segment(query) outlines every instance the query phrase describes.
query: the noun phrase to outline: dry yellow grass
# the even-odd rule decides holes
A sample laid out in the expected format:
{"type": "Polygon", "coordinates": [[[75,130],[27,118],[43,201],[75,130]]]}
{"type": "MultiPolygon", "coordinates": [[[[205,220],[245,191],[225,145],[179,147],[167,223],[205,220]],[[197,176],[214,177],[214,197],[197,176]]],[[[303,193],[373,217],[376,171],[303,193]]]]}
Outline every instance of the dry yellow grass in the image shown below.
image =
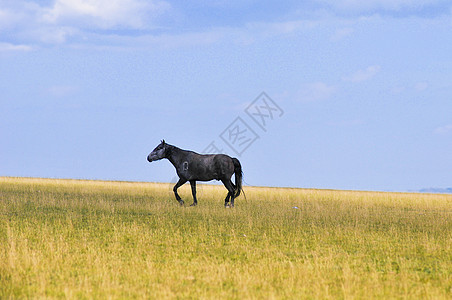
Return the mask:
{"type": "MultiPolygon", "coordinates": [[[[452,292],[452,195],[365,192],[245,187],[246,199],[239,197],[233,210],[222,207],[226,191],[222,186],[202,185],[199,189],[199,205],[195,207],[179,207],[173,197],[169,184],[13,178],[0,178],[0,298],[33,297],[90,298],[182,298],[202,299],[223,298],[229,299],[372,298],[412,298],[451,299],[452,292]]],[[[187,184],[181,190],[181,196],[191,204],[190,188],[187,184]]]]}

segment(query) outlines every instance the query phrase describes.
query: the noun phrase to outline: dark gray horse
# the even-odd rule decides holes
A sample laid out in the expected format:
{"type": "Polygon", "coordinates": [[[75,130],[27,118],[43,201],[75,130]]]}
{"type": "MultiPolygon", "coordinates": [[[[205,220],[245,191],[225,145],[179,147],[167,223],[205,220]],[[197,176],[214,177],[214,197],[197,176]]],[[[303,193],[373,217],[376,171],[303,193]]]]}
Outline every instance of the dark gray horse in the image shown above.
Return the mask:
{"type": "Polygon", "coordinates": [[[232,208],[234,205],[234,199],[239,196],[242,189],[242,172],[241,165],[238,159],[222,154],[213,154],[203,155],[187,150],[183,150],[168,144],[164,140],[148,155],[147,160],[150,162],[166,158],[174,165],[179,179],[173,189],[176,198],[182,206],[184,202],[176,191],[180,186],[189,181],[191,185],[192,193],[194,202],[191,206],[197,205],[196,190],[196,181],[200,181],[221,180],[228,191],[225,201],[225,207],[229,206],[229,201],[232,208]],[[232,183],[231,178],[235,172],[235,185],[232,183]]]}

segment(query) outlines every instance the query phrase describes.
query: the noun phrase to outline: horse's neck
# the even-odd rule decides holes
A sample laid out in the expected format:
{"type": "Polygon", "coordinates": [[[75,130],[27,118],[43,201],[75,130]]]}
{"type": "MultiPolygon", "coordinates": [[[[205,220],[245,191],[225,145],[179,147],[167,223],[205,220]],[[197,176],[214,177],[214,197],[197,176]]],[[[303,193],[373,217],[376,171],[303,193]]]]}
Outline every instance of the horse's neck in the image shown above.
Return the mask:
{"type": "Polygon", "coordinates": [[[168,158],[168,159],[176,168],[181,164],[184,159],[186,155],[187,151],[173,146],[171,153],[168,158]]]}

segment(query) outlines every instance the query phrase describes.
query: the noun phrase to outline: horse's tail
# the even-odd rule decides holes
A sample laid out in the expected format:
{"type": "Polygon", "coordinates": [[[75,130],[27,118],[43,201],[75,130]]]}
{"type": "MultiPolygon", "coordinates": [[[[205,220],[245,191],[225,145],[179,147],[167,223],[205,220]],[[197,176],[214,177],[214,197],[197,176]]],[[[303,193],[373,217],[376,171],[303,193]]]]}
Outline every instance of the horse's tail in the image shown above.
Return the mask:
{"type": "Polygon", "coordinates": [[[235,181],[235,185],[234,198],[238,197],[239,196],[242,191],[244,195],[246,199],[246,197],[242,187],[242,180],[243,174],[240,162],[239,161],[237,158],[232,158],[233,163],[234,165],[235,181]]]}

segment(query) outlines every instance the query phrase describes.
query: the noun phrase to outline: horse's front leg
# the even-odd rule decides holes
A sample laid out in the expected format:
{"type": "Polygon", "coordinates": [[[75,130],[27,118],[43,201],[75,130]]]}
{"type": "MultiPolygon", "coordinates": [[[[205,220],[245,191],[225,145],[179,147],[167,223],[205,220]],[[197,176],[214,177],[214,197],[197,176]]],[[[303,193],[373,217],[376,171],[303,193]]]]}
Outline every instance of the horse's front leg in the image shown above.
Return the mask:
{"type": "Polygon", "coordinates": [[[194,202],[189,206],[195,206],[197,205],[196,190],[196,181],[194,180],[190,180],[191,188],[192,190],[193,200],[194,202]]]}
{"type": "Polygon", "coordinates": [[[184,205],[184,201],[181,198],[177,192],[177,189],[185,183],[188,181],[185,179],[180,178],[179,180],[173,188],[173,189],[176,199],[180,204],[180,205],[184,205]]]}

